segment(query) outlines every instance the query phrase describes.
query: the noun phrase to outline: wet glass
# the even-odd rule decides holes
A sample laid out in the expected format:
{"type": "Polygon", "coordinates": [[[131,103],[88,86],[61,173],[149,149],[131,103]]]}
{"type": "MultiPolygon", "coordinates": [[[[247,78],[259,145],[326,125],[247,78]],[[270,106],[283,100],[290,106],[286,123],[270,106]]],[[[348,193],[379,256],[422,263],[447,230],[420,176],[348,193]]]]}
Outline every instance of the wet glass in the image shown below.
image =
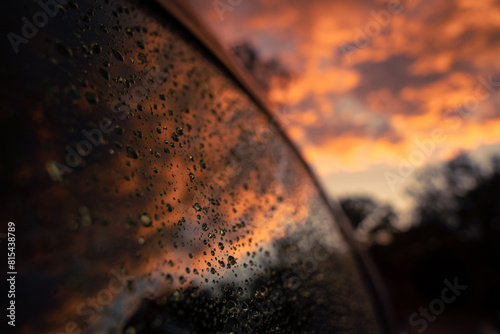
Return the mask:
{"type": "MultiPolygon", "coordinates": [[[[276,120],[262,110],[218,60],[169,14],[155,4],[124,1],[72,1],[46,11],[49,22],[17,45],[18,53],[8,52],[8,66],[2,67],[2,187],[4,191],[1,214],[2,221],[15,221],[17,242],[17,332],[22,333],[191,333],[261,332],[382,333],[381,316],[354,252],[339,229],[338,222],[303,161],[282,134],[276,120]]],[[[17,17],[33,18],[44,9],[33,3],[10,3],[10,26],[20,25],[17,34],[22,35],[23,23],[17,17]]]]}

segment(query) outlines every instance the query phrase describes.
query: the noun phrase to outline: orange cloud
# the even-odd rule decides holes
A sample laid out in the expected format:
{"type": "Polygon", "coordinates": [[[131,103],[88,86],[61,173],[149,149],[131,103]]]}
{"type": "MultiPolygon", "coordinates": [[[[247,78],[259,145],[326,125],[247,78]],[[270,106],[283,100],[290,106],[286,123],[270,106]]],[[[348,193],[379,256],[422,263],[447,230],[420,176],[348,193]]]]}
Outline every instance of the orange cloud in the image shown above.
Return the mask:
{"type": "MultiPolygon", "coordinates": [[[[222,23],[213,19],[213,11],[200,0],[190,0],[222,41],[228,45],[242,39],[251,41],[262,55],[277,56],[294,74],[294,78],[287,87],[271,86],[268,96],[272,101],[291,107],[296,115],[287,131],[297,143],[308,161],[324,176],[337,170],[349,171],[370,169],[376,164],[392,166],[398,163],[398,157],[409,154],[414,147],[415,139],[429,137],[435,128],[448,126],[444,115],[474,97],[481,76],[493,75],[494,80],[500,80],[500,63],[497,59],[500,49],[500,4],[495,0],[479,1],[468,0],[431,2],[425,1],[402,1],[402,11],[384,17],[383,12],[387,12],[387,2],[360,0],[351,2],[316,0],[306,1],[261,1],[244,3],[232,11],[222,23]],[[363,35],[367,43],[357,43],[363,35]],[[369,33],[370,24],[377,34],[369,33]],[[349,52],[345,53],[345,44],[350,46],[349,52]]],[[[449,131],[449,141],[442,145],[439,157],[444,158],[460,149],[474,149],[484,144],[500,142],[499,114],[497,110],[499,95],[495,92],[475,106],[470,118],[463,119],[458,130],[449,131]]]]}

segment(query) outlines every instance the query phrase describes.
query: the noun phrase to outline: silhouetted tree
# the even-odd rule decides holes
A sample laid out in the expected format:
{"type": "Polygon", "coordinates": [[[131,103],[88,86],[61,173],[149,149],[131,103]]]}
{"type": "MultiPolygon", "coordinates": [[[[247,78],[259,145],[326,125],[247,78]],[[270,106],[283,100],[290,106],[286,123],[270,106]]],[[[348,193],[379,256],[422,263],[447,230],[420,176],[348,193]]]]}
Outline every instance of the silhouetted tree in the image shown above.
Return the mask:
{"type": "Polygon", "coordinates": [[[342,208],[349,219],[355,230],[363,220],[374,211],[377,206],[378,206],[373,199],[367,196],[355,196],[351,197],[340,198],[339,202],[342,208]]]}
{"type": "Polygon", "coordinates": [[[340,205],[346,215],[350,220],[353,226],[356,230],[357,235],[361,240],[370,244],[379,239],[378,236],[390,237],[393,233],[397,231],[395,227],[398,218],[392,206],[385,204],[381,204],[367,196],[356,196],[352,197],[346,197],[339,200],[340,205]]]}
{"type": "Polygon", "coordinates": [[[500,197],[499,177],[500,165],[500,160],[497,156],[491,159],[492,170],[488,172],[470,159],[467,155],[463,154],[448,162],[441,168],[437,167],[429,169],[418,176],[418,186],[409,191],[416,201],[415,214],[414,220],[417,225],[435,224],[444,226],[452,230],[463,231],[468,231],[471,237],[479,237],[489,234],[498,224],[500,197]]]}
{"type": "Polygon", "coordinates": [[[265,91],[269,91],[271,81],[275,80],[276,83],[282,87],[286,86],[290,80],[291,76],[289,71],[276,57],[269,60],[265,60],[261,58],[255,48],[249,42],[243,42],[233,47],[232,51],[246,69],[253,77],[257,84],[265,91]]]}

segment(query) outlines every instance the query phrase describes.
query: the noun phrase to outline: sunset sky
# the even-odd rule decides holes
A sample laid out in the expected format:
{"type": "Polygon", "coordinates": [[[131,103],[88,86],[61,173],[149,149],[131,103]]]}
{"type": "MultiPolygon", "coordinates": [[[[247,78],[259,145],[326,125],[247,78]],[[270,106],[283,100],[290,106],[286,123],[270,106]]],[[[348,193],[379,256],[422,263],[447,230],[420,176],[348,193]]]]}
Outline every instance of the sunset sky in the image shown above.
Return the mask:
{"type": "Polygon", "coordinates": [[[448,160],[463,150],[471,151],[481,159],[500,150],[500,93],[500,0],[387,1],[291,0],[190,0],[191,5],[227,48],[245,41],[253,45],[263,59],[277,58],[292,73],[293,79],[285,89],[271,81],[268,99],[285,109],[289,125],[286,130],[325,185],[328,192],[334,196],[364,193],[392,203],[401,210],[412,205],[403,196],[404,190],[415,173],[399,167],[403,164],[412,164],[418,168],[448,160]]]}

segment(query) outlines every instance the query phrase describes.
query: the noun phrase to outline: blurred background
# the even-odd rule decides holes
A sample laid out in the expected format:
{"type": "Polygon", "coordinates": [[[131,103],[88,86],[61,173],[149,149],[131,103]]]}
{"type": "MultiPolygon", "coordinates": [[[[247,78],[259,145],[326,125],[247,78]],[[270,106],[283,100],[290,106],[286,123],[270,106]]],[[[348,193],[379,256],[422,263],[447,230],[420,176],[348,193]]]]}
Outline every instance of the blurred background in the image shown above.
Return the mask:
{"type": "Polygon", "coordinates": [[[412,333],[500,333],[500,104],[500,0],[385,1],[289,0],[189,0],[190,5],[223,44],[253,76],[268,98],[290,137],[315,172],[329,195],[338,200],[354,226],[358,240],[372,255],[388,286],[401,330],[412,333]],[[452,303],[444,303],[442,291],[447,287],[445,281],[463,286],[452,303]],[[421,308],[431,309],[427,314],[421,308]]]}

